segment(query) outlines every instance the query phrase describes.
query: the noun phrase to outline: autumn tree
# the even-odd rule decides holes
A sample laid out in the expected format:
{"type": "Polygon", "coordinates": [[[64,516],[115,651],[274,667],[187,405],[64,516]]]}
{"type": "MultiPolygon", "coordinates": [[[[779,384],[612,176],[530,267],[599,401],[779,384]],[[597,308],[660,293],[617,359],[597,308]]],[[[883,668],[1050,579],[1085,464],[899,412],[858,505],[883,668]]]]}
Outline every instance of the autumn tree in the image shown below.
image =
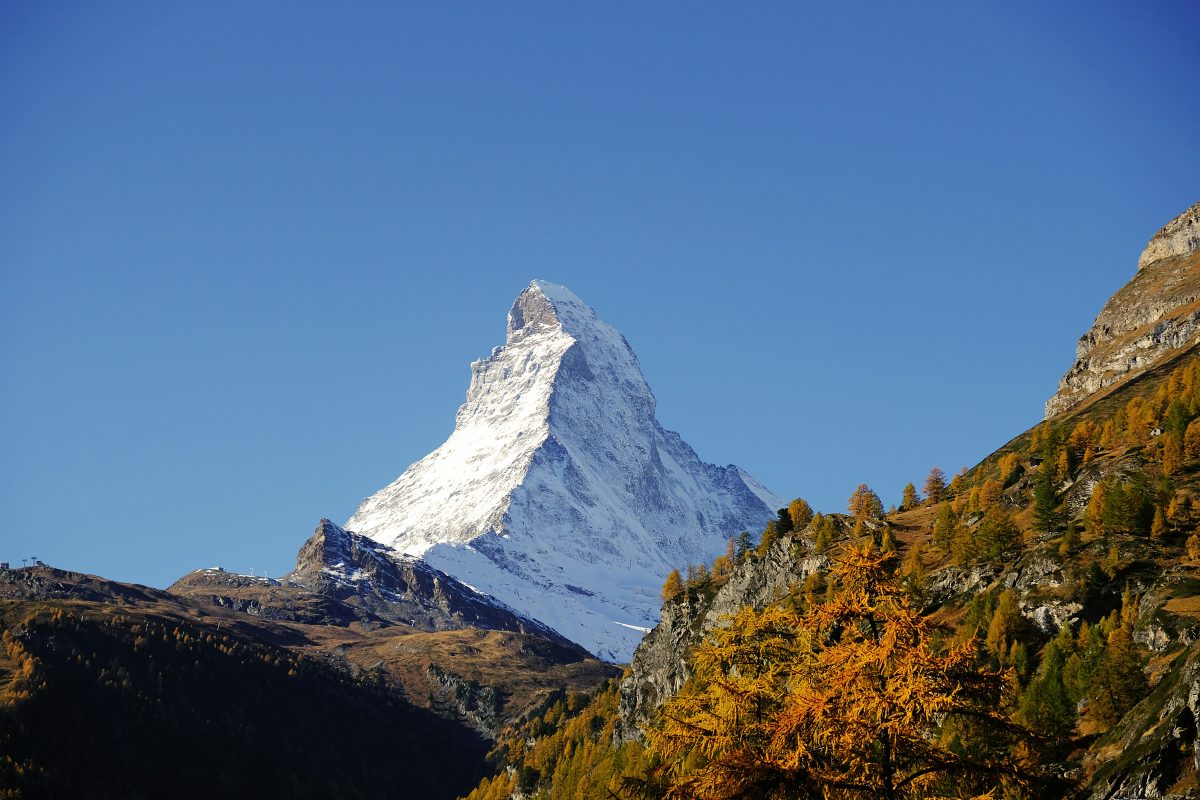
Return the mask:
{"type": "Polygon", "coordinates": [[[860,483],[848,500],[848,509],[851,516],[857,521],[868,519],[877,519],[883,516],[883,506],[879,497],[866,483],[860,483]]]}
{"type": "Polygon", "coordinates": [[[982,559],[993,561],[998,559],[1018,544],[1020,539],[1020,531],[1013,519],[1000,505],[993,505],[987,509],[979,525],[975,535],[975,542],[978,549],[978,554],[982,559]]]}
{"type": "Polygon", "coordinates": [[[770,549],[779,538],[779,533],[776,521],[771,519],[766,525],[755,553],[760,557],[764,556],[768,553],[770,549]]]}
{"type": "Polygon", "coordinates": [[[945,499],[946,491],[946,477],[944,472],[938,467],[934,465],[931,469],[925,481],[923,489],[925,495],[930,503],[938,503],[945,499]]]}
{"type": "Polygon", "coordinates": [[[904,487],[902,492],[901,507],[902,510],[910,510],[918,507],[921,501],[920,497],[916,491],[913,483],[909,482],[904,487]]]}
{"type": "Polygon", "coordinates": [[[912,604],[887,559],[864,548],[850,548],[828,575],[837,588],[832,598],[800,612],[775,606],[760,612],[745,608],[694,652],[695,682],[664,705],[647,738],[655,767],[643,778],[626,782],[634,790],[653,786],[670,800],[817,797],[830,800],[984,796],[998,789],[1011,792],[1030,789],[1032,769],[1015,745],[1022,731],[999,710],[1006,679],[1002,673],[977,669],[977,644],[973,639],[937,652],[929,625],[912,604]]]}
{"type": "Polygon", "coordinates": [[[932,535],[935,544],[944,552],[949,552],[956,527],[958,526],[958,517],[951,506],[947,504],[941,508],[933,526],[932,535]]]}
{"type": "Polygon", "coordinates": [[[670,602],[679,597],[683,590],[683,586],[682,577],[678,569],[672,569],[666,579],[662,588],[662,599],[664,603],[670,602]]]}
{"type": "Polygon", "coordinates": [[[998,502],[1002,494],[1003,488],[1002,484],[996,479],[990,478],[985,481],[980,489],[979,508],[982,510],[986,509],[998,502]]]}
{"type": "Polygon", "coordinates": [[[1006,454],[999,459],[998,466],[998,474],[1000,482],[1004,487],[1008,487],[1020,477],[1021,469],[1018,454],[1014,452],[1006,454]]]}
{"type": "Polygon", "coordinates": [[[805,529],[813,520],[814,516],[814,512],[809,503],[802,498],[796,498],[790,504],[788,508],[794,529],[799,531],[805,529]]]}

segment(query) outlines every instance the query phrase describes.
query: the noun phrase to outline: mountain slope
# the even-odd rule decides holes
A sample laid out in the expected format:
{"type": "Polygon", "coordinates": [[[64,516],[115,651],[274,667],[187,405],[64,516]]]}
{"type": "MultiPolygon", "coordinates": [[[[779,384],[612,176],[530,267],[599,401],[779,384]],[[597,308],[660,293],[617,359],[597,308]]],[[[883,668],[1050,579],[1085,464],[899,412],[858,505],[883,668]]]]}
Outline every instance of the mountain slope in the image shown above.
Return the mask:
{"type": "Polygon", "coordinates": [[[1085,402],[1102,391],[1144,371],[1200,341],[1200,202],[1167,223],[1150,241],[1141,255],[1134,278],[1107,301],[1092,326],[1078,341],[1075,363],[1061,380],[1058,391],[1046,403],[1046,420],[1060,415],[1085,402]]]}
{"type": "Polygon", "coordinates": [[[535,280],[517,299],[509,313],[507,343],[473,365],[472,383],[449,440],[366,501],[344,527],[423,560],[612,661],[627,661],[643,632],[657,622],[661,582],[670,569],[711,559],[740,530],[760,527],[783,502],[738,468],[704,464],[678,434],[663,429],[655,417],[655,399],[625,338],[566,288],[535,280]]]}
{"type": "MultiPolygon", "coordinates": [[[[0,603],[0,794],[7,798],[88,798],[284,796],[298,798],[453,797],[472,783],[486,745],[478,733],[412,704],[369,672],[345,670],[325,659],[304,655],[256,633],[262,630],[222,614],[201,615],[172,599],[148,593],[134,605],[98,600],[5,600],[0,603]]],[[[65,588],[76,581],[99,588],[104,581],[56,571],[16,571],[0,584],[6,595],[39,583],[65,588]]],[[[111,585],[115,594],[126,594],[131,587],[111,585]]]]}
{"type": "MultiPolygon", "coordinates": [[[[1075,786],[1071,792],[1021,794],[1106,800],[1121,797],[1184,799],[1200,796],[1200,474],[1200,345],[1186,337],[1172,343],[1169,336],[1144,348],[1150,355],[1109,384],[1075,385],[1070,407],[1011,440],[931,498],[872,520],[820,515],[805,529],[768,540],[716,580],[716,569],[688,582],[663,608],[661,623],[641,643],[624,678],[581,708],[553,710],[509,730],[492,754],[508,768],[480,785],[469,798],[483,800],[512,796],[602,798],[646,785],[643,777],[662,763],[655,736],[641,733],[693,707],[706,679],[693,673],[693,650],[742,607],[810,607],[830,595],[829,568],[852,546],[873,538],[876,547],[895,549],[894,567],[930,626],[951,643],[975,640],[978,669],[1008,669],[1009,689],[1000,703],[1011,721],[1033,733],[1022,753],[1075,786]],[[682,697],[685,704],[657,713],[672,697],[682,697]]],[[[1190,286],[1200,285],[1194,222],[1185,214],[1163,229],[1142,260],[1142,271],[1110,301],[1100,319],[1137,322],[1123,331],[1137,339],[1148,331],[1170,331],[1188,316],[1190,286]],[[1176,289],[1183,303],[1162,311],[1168,291],[1148,290],[1148,279],[1176,289]]],[[[696,739],[696,753],[675,769],[683,776],[715,759],[730,742],[754,741],[743,729],[744,737],[696,739]]],[[[699,707],[717,717],[730,711],[710,704],[699,707]]],[[[788,670],[770,657],[759,668],[788,670]]],[[[740,665],[730,651],[720,657],[740,665]]],[[[733,669],[725,677],[737,687],[733,669]]]]}

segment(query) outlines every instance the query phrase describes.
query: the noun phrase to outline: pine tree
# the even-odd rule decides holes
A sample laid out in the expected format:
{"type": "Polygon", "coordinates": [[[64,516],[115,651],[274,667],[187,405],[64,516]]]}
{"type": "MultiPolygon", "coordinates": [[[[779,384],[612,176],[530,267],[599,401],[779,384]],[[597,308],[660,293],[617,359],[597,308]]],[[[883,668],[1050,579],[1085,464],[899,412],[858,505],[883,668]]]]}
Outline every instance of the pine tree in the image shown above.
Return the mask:
{"type": "Polygon", "coordinates": [[[736,537],[736,563],[740,564],[744,562],[747,556],[754,548],[752,537],[750,531],[743,531],[736,537]]]}
{"type": "Polygon", "coordinates": [[[1039,476],[1034,488],[1034,511],[1035,529],[1044,533],[1053,533],[1062,529],[1063,522],[1062,515],[1058,509],[1058,501],[1053,483],[1048,473],[1044,469],[1039,476]]]}
{"type": "Polygon", "coordinates": [[[920,498],[915,489],[913,483],[908,482],[903,489],[900,508],[903,510],[909,510],[917,508],[921,502],[920,498]]]}
{"type": "Polygon", "coordinates": [[[1068,657],[1060,636],[1048,644],[1038,672],[1022,696],[1019,713],[1028,726],[1042,736],[1054,739],[1064,739],[1070,736],[1076,724],[1076,701],[1072,700],[1063,678],[1063,672],[1068,657]]]}

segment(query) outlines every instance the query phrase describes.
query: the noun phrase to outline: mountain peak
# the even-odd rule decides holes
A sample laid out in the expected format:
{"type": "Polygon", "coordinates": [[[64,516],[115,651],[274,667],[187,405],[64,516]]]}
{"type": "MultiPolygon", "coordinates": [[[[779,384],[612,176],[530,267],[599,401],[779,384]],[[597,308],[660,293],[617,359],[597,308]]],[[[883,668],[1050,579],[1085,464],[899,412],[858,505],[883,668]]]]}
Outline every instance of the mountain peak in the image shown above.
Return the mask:
{"type": "Polygon", "coordinates": [[[664,430],[655,417],[655,398],[626,339],[567,288],[537,279],[521,292],[509,312],[506,343],[472,364],[472,381],[449,440],[364,502],[345,527],[414,556],[548,625],[602,657],[617,661],[627,659],[644,631],[657,622],[660,583],[672,568],[710,561],[739,530],[760,528],[783,502],[738,468],[706,465],[677,434],[664,430]]]}
{"type": "Polygon", "coordinates": [[[1050,419],[1086,403],[1117,385],[1177,355],[1200,341],[1200,203],[1196,203],[1169,222],[1154,235],[1139,258],[1137,271],[1132,279],[1106,302],[1092,326],[1078,341],[1075,362],[1061,380],[1057,392],[1047,401],[1045,418],[1050,419]]]}
{"type": "Polygon", "coordinates": [[[1190,254],[1200,249],[1200,202],[1197,202],[1160,229],[1150,241],[1139,258],[1138,269],[1141,270],[1154,263],[1163,259],[1190,254]]]}

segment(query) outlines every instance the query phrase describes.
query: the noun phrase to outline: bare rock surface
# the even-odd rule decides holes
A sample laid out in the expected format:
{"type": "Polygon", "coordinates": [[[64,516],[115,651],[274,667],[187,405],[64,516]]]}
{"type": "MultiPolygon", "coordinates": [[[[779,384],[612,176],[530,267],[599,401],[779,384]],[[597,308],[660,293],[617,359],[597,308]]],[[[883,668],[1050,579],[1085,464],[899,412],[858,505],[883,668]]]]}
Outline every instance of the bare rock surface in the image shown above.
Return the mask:
{"type": "Polygon", "coordinates": [[[1167,224],[1151,239],[1138,261],[1138,269],[1133,279],[1109,299],[1090,328],[1079,340],[1076,350],[1076,361],[1060,382],[1058,390],[1047,402],[1045,417],[1049,419],[1071,410],[1110,388],[1194,346],[1200,339],[1200,203],[1197,203],[1167,224]]]}

